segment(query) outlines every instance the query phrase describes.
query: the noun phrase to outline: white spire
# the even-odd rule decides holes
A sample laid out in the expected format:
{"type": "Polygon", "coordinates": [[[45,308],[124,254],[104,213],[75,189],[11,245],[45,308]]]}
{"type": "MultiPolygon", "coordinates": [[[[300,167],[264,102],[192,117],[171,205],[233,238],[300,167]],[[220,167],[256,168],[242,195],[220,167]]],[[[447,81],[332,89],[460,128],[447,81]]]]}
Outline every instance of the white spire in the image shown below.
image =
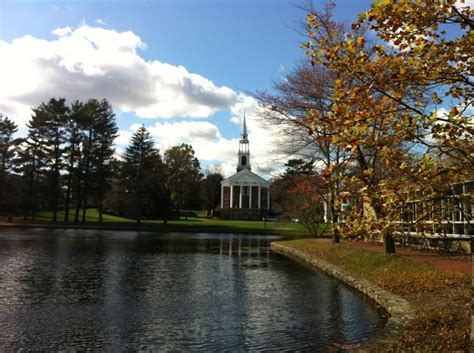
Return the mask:
{"type": "Polygon", "coordinates": [[[239,141],[238,163],[237,167],[237,171],[239,171],[243,169],[251,169],[250,164],[250,160],[249,143],[247,131],[245,110],[244,112],[243,126],[242,131],[241,138],[239,141]]]}
{"type": "Polygon", "coordinates": [[[245,109],[244,111],[243,128],[242,138],[245,139],[249,138],[248,137],[247,132],[246,122],[246,118],[245,109]]]}

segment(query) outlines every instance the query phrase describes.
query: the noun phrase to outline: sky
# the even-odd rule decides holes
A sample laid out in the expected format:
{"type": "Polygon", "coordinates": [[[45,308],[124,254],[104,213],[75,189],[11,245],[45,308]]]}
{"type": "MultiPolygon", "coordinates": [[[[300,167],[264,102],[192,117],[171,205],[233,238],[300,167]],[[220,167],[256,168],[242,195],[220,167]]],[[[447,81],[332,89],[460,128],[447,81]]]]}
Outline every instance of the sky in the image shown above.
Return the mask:
{"type": "MultiPolygon", "coordinates": [[[[113,106],[120,134],[116,141],[118,154],[123,152],[133,132],[142,124],[148,128],[161,151],[180,143],[191,143],[203,168],[218,166],[226,176],[235,172],[239,136],[245,111],[249,133],[252,169],[267,178],[290,157],[278,150],[278,130],[264,121],[252,93],[269,89],[299,62],[306,59],[300,45],[304,40],[300,30],[306,14],[298,6],[304,0],[134,0],[18,1],[0,0],[0,112],[6,114],[20,126],[20,135],[27,133],[25,125],[31,116],[31,108],[54,97],[65,97],[68,101],[106,98],[113,106]]],[[[349,23],[370,6],[371,0],[338,0],[336,4],[335,17],[349,23]]],[[[316,5],[324,2],[315,0],[316,5]]]]}

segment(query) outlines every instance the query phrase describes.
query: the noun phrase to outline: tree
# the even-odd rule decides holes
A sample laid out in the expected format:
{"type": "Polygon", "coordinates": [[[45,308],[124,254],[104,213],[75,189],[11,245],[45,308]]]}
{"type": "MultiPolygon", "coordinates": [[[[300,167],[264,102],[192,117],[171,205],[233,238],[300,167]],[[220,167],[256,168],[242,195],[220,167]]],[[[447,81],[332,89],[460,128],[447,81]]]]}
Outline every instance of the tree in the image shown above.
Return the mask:
{"type": "Polygon", "coordinates": [[[114,141],[117,136],[118,129],[115,122],[113,110],[107,100],[103,100],[99,102],[91,100],[87,104],[92,106],[95,119],[95,125],[93,155],[91,163],[94,175],[95,175],[93,189],[97,191],[97,202],[99,217],[99,222],[102,223],[103,219],[103,202],[106,190],[108,186],[107,181],[111,174],[112,169],[111,164],[113,157],[115,151],[113,147],[114,141]]]}
{"type": "Polygon", "coordinates": [[[67,169],[66,184],[65,208],[64,221],[68,223],[69,219],[71,196],[73,189],[73,185],[77,190],[79,189],[78,176],[81,158],[81,145],[85,138],[84,132],[81,127],[81,123],[83,119],[82,115],[84,112],[84,104],[78,101],[71,104],[70,113],[67,120],[66,127],[67,134],[65,151],[67,162],[66,171],[67,169]]]}
{"type": "Polygon", "coordinates": [[[57,99],[53,98],[46,103],[40,104],[37,108],[33,108],[33,114],[27,127],[36,131],[42,143],[41,147],[46,158],[47,172],[47,176],[50,193],[50,202],[53,213],[52,221],[57,222],[57,216],[60,193],[60,173],[63,167],[64,160],[63,151],[64,153],[63,145],[65,141],[66,126],[69,112],[69,108],[65,104],[65,99],[61,98],[57,99]]]}
{"type": "Polygon", "coordinates": [[[166,186],[171,198],[178,213],[186,203],[186,197],[189,196],[195,185],[199,184],[201,178],[200,165],[199,160],[194,155],[194,151],[191,145],[184,144],[174,146],[165,152],[164,157],[164,162],[166,166],[166,186]]]}
{"type": "MultiPolygon", "coordinates": [[[[340,194],[341,184],[345,175],[351,167],[351,155],[339,145],[332,143],[332,139],[338,132],[331,130],[329,124],[315,124],[314,117],[315,113],[324,117],[329,117],[334,98],[333,91],[334,83],[337,78],[337,73],[324,65],[315,62],[311,64],[306,62],[298,65],[281,80],[275,83],[275,93],[260,92],[257,97],[260,103],[264,107],[268,121],[281,127],[282,140],[279,147],[289,155],[314,160],[316,168],[328,187],[327,195],[322,195],[327,205],[327,221],[333,224],[333,243],[339,242],[339,229],[338,222],[340,218],[342,197],[340,194]]],[[[334,22],[331,18],[332,4],[329,4],[322,13],[318,13],[318,18],[334,36],[334,40],[342,37],[341,33],[345,30],[344,25],[334,22]]]]}
{"type": "MultiPolygon", "coordinates": [[[[324,234],[327,227],[322,227],[326,217],[325,202],[327,206],[328,186],[325,179],[314,171],[314,160],[305,161],[301,159],[290,159],[285,165],[287,168],[280,178],[275,179],[272,183],[272,204],[275,211],[279,213],[280,217],[289,221],[296,220],[304,225],[312,237],[318,237],[324,234]]],[[[334,242],[339,242],[339,238],[337,241],[333,239],[334,242]]]]}
{"type": "Polygon", "coordinates": [[[1,199],[3,204],[7,199],[6,192],[9,188],[10,184],[10,173],[13,168],[14,164],[15,149],[17,140],[13,138],[14,134],[18,131],[18,126],[6,116],[0,113],[0,201],[1,199]]]}
{"type": "Polygon", "coordinates": [[[106,186],[106,181],[110,171],[109,166],[114,153],[113,142],[117,135],[118,130],[116,125],[112,108],[106,99],[99,101],[95,99],[91,99],[84,103],[78,103],[75,108],[74,115],[81,133],[81,156],[78,161],[77,172],[77,195],[76,205],[75,222],[79,221],[79,213],[82,208],[82,221],[86,221],[86,213],[89,202],[89,195],[95,195],[99,213],[99,222],[102,222],[102,207],[106,186]]]}
{"type": "Polygon", "coordinates": [[[221,182],[224,178],[219,169],[207,169],[205,173],[205,178],[201,180],[201,199],[204,207],[207,211],[207,217],[211,217],[215,208],[220,204],[221,198],[221,182]]]}
{"type": "MultiPolygon", "coordinates": [[[[374,3],[370,11],[361,15],[360,20],[352,27],[358,31],[365,23],[384,40],[393,40],[393,44],[386,47],[379,43],[371,44],[362,34],[345,32],[332,26],[330,11],[323,13],[313,12],[308,15],[308,32],[311,40],[305,45],[314,65],[322,65],[335,74],[333,86],[333,100],[328,113],[312,112],[313,126],[322,125],[334,134],[330,142],[349,152],[356,165],[353,174],[344,178],[345,191],[358,201],[359,207],[353,207],[347,218],[351,227],[348,231],[354,235],[358,233],[377,233],[383,238],[387,252],[394,252],[392,233],[396,230],[395,221],[398,217],[399,207],[411,190],[416,189],[433,192],[436,186],[460,176],[461,164],[447,172],[442,170],[426,151],[407,157],[407,151],[418,143],[424,142],[427,131],[443,141],[440,146],[455,146],[459,139],[472,146],[472,123],[470,118],[461,114],[464,110],[457,107],[460,103],[465,107],[472,103],[472,85],[466,73],[472,74],[468,61],[472,45],[472,36],[464,34],[452,41],[440,26],[454,23],[470,29],[469,10],[458,10],[452,1],[441,2],[421,1],[414,2],[406,1],[396,2],[383,1],[374,3]],[[456,106],[450,109],[442,124],[434,109],[444,101],[439,97],[440,92],[456,100],[456,106]]],[[[461,153],[466,156],[464,165],[472,163],[466,153],[461,153]]]]}
{"type": "Polygon", "coordinates": [[[160,181],[152,179],[157,174],[157,170],[161,169],[161,157],[158,150],[155,147],[154,142],[146,128],[142,125],[133,135],[128,146],[125,151],[124,158],[122,176],[127,189],[133,196],[135,215],[137,224],[141,223],[142,218],[144,211],[144,207],[150,199],[147,195],[151,189],[150,185],[160,181]]]}
{"type": "Polygon", "coordinates": [[[21,140],[18,150],[18,156],[15,171],[21,175],[22,179],[22,193],[24,217],[25,221],[30,215],[34,222],[36,216],[36,212],[44,197],[40,197],[43,191],[43,181],[45,177],[47,163],[43,143],[43,138],[37,127],[30,126],[27,137],[21,140]]]}

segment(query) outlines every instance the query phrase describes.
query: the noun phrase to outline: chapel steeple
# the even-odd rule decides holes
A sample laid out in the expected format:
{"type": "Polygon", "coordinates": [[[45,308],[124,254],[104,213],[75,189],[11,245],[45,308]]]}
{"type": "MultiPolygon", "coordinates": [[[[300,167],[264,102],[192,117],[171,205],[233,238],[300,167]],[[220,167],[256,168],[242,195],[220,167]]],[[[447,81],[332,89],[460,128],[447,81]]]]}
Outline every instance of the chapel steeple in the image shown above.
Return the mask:
{"type": "Polygon", "coordinates": [[[241,135],[241,139],[239,141],[239,148],[238,157],[237,172],[241,171],[239,170],[246,169],[251,170],[250,161],[249,143],[247,131],[246,120],[245,112],[244,111],[243,127],[241,135]]]}

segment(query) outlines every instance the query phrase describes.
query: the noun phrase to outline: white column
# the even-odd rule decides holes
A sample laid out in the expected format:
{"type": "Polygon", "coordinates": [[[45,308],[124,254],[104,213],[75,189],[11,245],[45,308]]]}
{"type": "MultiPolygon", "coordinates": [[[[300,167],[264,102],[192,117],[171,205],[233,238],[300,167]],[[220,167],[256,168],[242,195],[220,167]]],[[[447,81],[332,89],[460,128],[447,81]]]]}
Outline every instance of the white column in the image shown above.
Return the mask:
{"type": "Polygon", "coordinates": [[[261,187],[259,184],[258,189],[258,208],[261,208],[261,187]]]}
{"type": "Polygon", "coordinates": [[[239,188],[239,208],[242,208],[242,185],[240,185],[239,188]]]}
{"type": "Polygon", "coordinates": [[[252,185],[250,185],[249,188],[250,188],[249,195],[249,209],[253,208],[252,207],[252,185]]]}
{"type": "Polygon", "coordinates": [[[270,207],[270,187],[268,187],[267,190],[267,208],[269,211],[270,207]]]}
{"type": "Polygon", "coordinates": [[[221,208],[224,208],[224,187],[221,183],[221,208]]]}
{"type": "Polygon", "coordinates": [[[230,188],[230,208],[233,208],[233,186],[231,183],[230,188]]]}

